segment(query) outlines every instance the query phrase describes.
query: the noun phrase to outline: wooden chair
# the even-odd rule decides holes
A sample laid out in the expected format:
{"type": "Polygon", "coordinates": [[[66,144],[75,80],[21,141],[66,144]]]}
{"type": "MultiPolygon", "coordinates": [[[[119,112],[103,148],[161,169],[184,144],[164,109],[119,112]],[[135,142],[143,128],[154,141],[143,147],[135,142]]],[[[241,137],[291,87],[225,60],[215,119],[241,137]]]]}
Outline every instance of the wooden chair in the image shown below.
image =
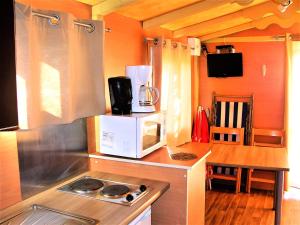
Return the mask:
{"type": "MultiPolygon", "coordinates": [[[[210,129],[210,142],[216,144],[224,144],[243,145],[244,141],[244,128],[235,128],[219,127],[211,126],[210,129]],[[223,135],[228,137],[220,138],[220,135],[223,135]]],[[[236,193],[240,193],[241,179],[241,173],[242,169],[240,167],[236,168],[234,168],[234,173],[230,175],[230,168],[225,168],[225,175],[224,173],[220,173],[214,172],[212,166],[209,166],[208,171],[208,181],[211,189],[211,185],[210,183],[212,179],[218,179],[236,181],[236,193]],[[226,174],[226,169],[229,173],[227,172],[226,174]]],[[[222,167],[218,167],[217,169],[221,168],[222,170],[222,167]]]]}
{"type": "MultiPolygon", "coordinates": [[[[284,145],[283,140],[284,142],[284,131],[280,130],[265,129],[261,129],[253,128],[252,130],[251,141],[251,145],[257,146],[270,147],[283,147],[284,145]]],[[[272,184],[274,190],[275,178],[275,172],[271,171],[262,170],[258,170],[248,169],[247,174],[247,181],[246,190],[249,194],[250,193],[251,187],[252,182],[256,182],[263,183],[272,184]]]]}
{"type": "Polygon", "coordinates": [[[210,119],[210,124],[214,126],[221,127],[231,127],[244,128],[244,145],[250,145],[251,132],[252,128],[253,99],[253,95],[227,95],[217,94],[213,91],[212,98],[212,107],[210,119]]]}

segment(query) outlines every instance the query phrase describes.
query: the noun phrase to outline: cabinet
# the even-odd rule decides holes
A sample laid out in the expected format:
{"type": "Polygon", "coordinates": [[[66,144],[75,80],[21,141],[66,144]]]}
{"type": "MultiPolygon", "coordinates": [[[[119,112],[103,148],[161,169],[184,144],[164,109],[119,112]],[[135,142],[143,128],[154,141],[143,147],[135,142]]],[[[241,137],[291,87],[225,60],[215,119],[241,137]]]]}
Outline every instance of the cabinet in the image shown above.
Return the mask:
{"type": "Polygon", "coordinates": [[[151,225],[151,206],[150,206],[147,208],[138,216],[132,221],[127,225],[151,225]]]}
{"type": "Polygon", "coordinates": [[[1,49],[0,54],[1,69],[0,70],[0,130],[7,130],[16,129],[18,125],[17,101],[16,82],[16,75],[15,52],[15,44],[14,11],[14,0],[6,0],[4,1],[0,1],[0,7],[5,10],[1,10],[2,17],[0,21],[0,26],[2,30],[1,34],[0,49],[1,49]]]}

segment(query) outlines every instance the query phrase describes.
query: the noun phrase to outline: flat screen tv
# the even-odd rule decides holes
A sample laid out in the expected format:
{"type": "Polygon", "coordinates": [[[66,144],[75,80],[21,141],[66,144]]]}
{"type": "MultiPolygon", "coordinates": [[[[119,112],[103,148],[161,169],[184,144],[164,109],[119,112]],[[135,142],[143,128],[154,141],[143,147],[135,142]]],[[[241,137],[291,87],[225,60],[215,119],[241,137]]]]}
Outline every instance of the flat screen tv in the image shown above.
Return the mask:
{"type": "Polygon", "coordinates": [[[239,77],[243,75],[243,72],[242,53],[222,53],[218,54],[208,54],[207,57],[207,67],[208,77],[218,77],[222,78],[227,77],[239,77]]]}

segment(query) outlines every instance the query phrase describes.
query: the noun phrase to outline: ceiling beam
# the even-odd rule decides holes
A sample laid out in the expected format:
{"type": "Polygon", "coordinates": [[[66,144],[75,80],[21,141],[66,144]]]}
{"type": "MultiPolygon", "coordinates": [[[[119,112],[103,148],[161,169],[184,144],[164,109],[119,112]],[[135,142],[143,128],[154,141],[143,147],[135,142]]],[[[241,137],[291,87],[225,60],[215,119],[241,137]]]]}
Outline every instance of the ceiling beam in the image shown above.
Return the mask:
{"type": "Polygon", "coordinates": [[[106,0],[76,0],[79,2],[90,5],[92,6],[100,3],[106,0]]]}
{"type": "Polygon", "coordinates": [[[287,18],[281,18],[275,15],[270,16],[260,19],[247,23],[243,24],[223,30],[212,33],[207,35],[201,36],[200,37],[201,41],[206,41],[212,39],[226,36],[235,33],[254,28],[260,29],[261,30],[266,28],[270,25],[272,24],[276,24],[283,28],[287,28],[290,27],[296,23],[300,23],[300,14],[298,13],[293,13],[293,15],[287,18]]]}
{"type": "Polygon", "coordinates": [[[136,1],[138,0],[106,0],[101,2],[100,3],[93,6],[92,8],[92,12],[93,18],[97,19],[102,16],[106,15],[114,11],[115,11],[123,6],[127,5],[136,1]]]}
{"type": "Polygon", "coordinates": [[[279,35],[275,36],[254,36],[236,37],[230,37],[216,38],[205,41],[205,43],[216,43],[233,42],[281,42],[285,41],[285,35],[279,35]]]}
{"type": "Polygon", "coordinates": [[[211,31],[212,30],[214,26],[217,31],[218,27],[223,28],[219,25],[221,24],[226,26],[226,22],[230,23],[231,22],[236,19],[241,18],[248,18],[254,20],[258,19],[269,13],[277,14],[277,5],[272,2],[266,2],[261,4],[249,7],[230,14],[225,15],[217,18],[193,25],[177,30],[173,32],[174,37],[176,38],[184,36],[191,36],[200,35],[201,31],[205,31],[208,27],[211,31]]]}
{"type": "Polygon", "coordinates": [[[150,19],[143,21],[143,29],[147,29],[160,26],[160,25],[168,23],[168,22],[177,20],[181,18],[187,17],[194,14],[200,13],[207,10],[211,9],[212,7],[216,8],[225,4],[231,3],[235,1],[233,0],[217,0],[219,1],[211,0],[207,0],[196,3],[190,5],[170,12],[150,19]]]}

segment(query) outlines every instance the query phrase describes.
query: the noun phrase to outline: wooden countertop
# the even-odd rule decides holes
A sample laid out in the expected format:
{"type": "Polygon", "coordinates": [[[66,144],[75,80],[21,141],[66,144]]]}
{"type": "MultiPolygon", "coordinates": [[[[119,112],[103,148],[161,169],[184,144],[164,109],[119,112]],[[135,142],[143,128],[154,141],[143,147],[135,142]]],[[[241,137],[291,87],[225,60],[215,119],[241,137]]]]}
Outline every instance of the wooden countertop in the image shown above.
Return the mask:
{"type": "Polygon", "coordinates": [[[146,156],[141,159],[134,159],[130,158],[120,157],[99,153],[95,153],[88,155],[92,158],[97,158],[124,162],[144,164],[148,165],[157,166],[168,167],[182,169],[190,169],[199,162],[207,157],[210,153],[210,143],[205,143],[191,142],[178,147],[172,147],[173,153],[183,152],[196,154],[197,158],[196,159],[185,161],[175,160],[171,159],[168,152],[167,147],[163,147],[153,152],[146,156]]]}
{"type": "Polygon", "coordinates": [[[112,174],[94,171],[92,172],[88,172],[68,180],[48,190],[16,204],[1,211],[0,212],[0,224],[3,219],[11,216],[28,208],[33,204],[39,204],[51,208],[88,217],[99,220],[101,225],[117,225],[127,224],[142,212],[165,192],[169,188],[169,184],[165,182],[156,181],[112,174]],[[141,184],[149,185],[152,190],[132,206],[126,206],[97,200],[59,191],[56,189],[59,187],[85,175],[104,179],[108,179],[121,182],[136,184],[141,184]]]}
{"type": "Polygon", "coordinates": [[[268,170],[274,170],[287,171],[289,170],[287,148],[262,147],[256,146],[251,146],[218,144],[214,144],[211,148],[212,153],[207,158],[207,164],[219,165],[226,166],[234,166],[236,167],[240,166],[244,168],[252,168],[268,170]]]}

